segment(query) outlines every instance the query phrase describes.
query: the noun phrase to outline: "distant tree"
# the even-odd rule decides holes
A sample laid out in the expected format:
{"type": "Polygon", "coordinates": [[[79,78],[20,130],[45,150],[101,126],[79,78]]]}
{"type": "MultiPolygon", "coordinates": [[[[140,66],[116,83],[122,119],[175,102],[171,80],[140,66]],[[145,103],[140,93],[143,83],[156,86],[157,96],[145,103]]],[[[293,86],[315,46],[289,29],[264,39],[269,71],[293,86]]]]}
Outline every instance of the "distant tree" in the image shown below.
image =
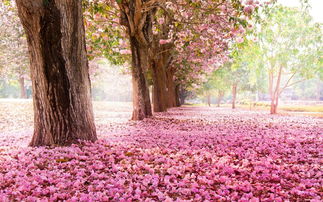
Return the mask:
{"type": "Polygon", "coordinates": [[[301,11],[295,8],[288,8],[276,5],[266,17],[266,21],[262,22],[258,28],[257,33],[257,43],[250,43],[247,52],[244,57],[249,59],[249,67],[267,72],[268,76],[268,82],[269,92],[271,99],[271,106],[270,113],[273,114],[277,113],[279,97],[284,90],[289,87],[300,82],[313,77],[316,74],[318,74],[322,66],[322,34],[321,25],[313,23],[310,15],[305,11],[301,11]]]}
{"type": "Polygon", "coordinates": [[[230,86],[231,84],[232,101],[231,99],[232,109],[235,109],[236,107],[236,101],[238,90],[239,89],[244,90],[248,88],[249,87],[248,83],[250,82],[248,80],[249,76],[249,72],[245,67],[246,65],[242,63],[243,64],[238,65],[238,63],[237,63],[229,66],[227,71],[228,71],[227,75],[228,75],[227,81],[230,86]]]}
{"type": "Polygon", "coordinates": [[[207,103],[210,107],[211,105],[211,95],[215,95],[217,99],[217,107],[220,107],[220,104],[225,94],[230,88],[230,84],[228,79],[229,77],[229,73],[228,68],[224,67],[222,67],[212,72],[212,73],[207,79],[207,81],[202,84],[200,89],[199,90],[199,94],[201,94],[206,97],[207,103]]]}
{"type": "Polygon", "coordinates": [[[1,77],[7,80],[13,79],[18,81],[20,86],[20,98],[27,98],[26,91],[26,87],[25,82],[26,78],[29,78],[29,64],[28,55],[27,44],[23,28],[19,20],[15,6],[13,1],[0,1],[0,17],[1,19],[0,26],[0,73],[1,77]]]}

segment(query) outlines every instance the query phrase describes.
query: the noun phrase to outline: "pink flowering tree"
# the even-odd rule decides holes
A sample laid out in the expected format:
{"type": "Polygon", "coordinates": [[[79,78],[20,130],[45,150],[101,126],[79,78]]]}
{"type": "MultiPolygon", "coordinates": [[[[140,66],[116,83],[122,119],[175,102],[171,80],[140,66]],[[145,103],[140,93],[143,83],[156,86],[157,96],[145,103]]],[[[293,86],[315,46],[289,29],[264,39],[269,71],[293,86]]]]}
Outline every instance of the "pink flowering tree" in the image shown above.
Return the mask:
{"type": "Polygon", "coordinates": [[[256,33],[259,40],[254,43],[250,43],[241,56],[247,63],[249,67],[255,71],[267,72],[268,84],[268,90],[271,100],[271,105],[270,114],[276,114],[280,96],[285,89],[298,83],[313,77],[321,72],[322,62],[322,58],[320,57],[322,50],[322,30],[321,25],[313,22],[311,17],[308,12],[279,6],[275,6],[272,10],[270,14],[267,14],[267,21],[260,24],[256,33]]]}
{"type": "Polygon", "coordinates": [[[17,11],[13,2],[5,1],[0,1],[0,18],[2,19],[0,23],[0,74],[2,78],[9,79],[18,80],[20,88],[20,98],[27,98],[26,91],[26,85],[25,83],[26,79],[29,79],[29,64],[26,39],[24,33],[23,27],[22,27],[17,14],[17,11]]]}
{"type": "Polygon", "coordinates": [[[234,1],[230,3],[220,2],[216,5],[207,7],[207,12],[200,16],[200,14],[183,15],[183,28],[180,32],[176,33],[177,39],[175,42],[176,46],[176,57],[172,65],[176,66],[174,75],[177,85],[179,84],[189,86],[194,83],[203,83],[205,76],[222,66],[229,58],[231,44],[236,41],[241,43],[246,33],[246,27],[248,27],[248,21],[253,13],[260,5],[260,3],[256,1],[248,1],[241,3],[238,1],[234,1]]]}
{"type": "MultiPolygon", "coordinates": [[[[99,22],[103,21],[105,24],[102,29],[102,24],[96,23],[91,35],[94,40],[100,42],[101,46],[112,40],[115,43],[108,43],[118,47],[105,46],[107,52],[113,51],[109,57],[115,53],[125,55],[131,53],[133,84],[133,97],[134,104],[133,119],[138,120],[151,115],[147,77],[153,85],[153,100],[155,112],[164,111],[169,107],[178,106],[178,83],[187,83],[186,78],[194,77],[193,81],[200,73],[209,72],[227,60],[229,42],[239,34],[243,33],[246,20],[259,4],[257,1],[247,1],[243,3],[237,0],[229,2],[223,1],[214,2],[202,1],[193,2],[184,0],[180,1],[121,1],[111,1],[97,0],[87,4],[91,8],[92,17],[87,24],[93,24],[93,20],[99,22]],[[103,33],[111,31],[101,31],[110,29],[115,26],[117,30],[123,30],[123,32],[117,31],[109,37],[104,37],[103,33]],[[118,26],[117,22],[124,27],[118,26]]],[[[90,52],[96,48],[94,44],[90,52]]]]}

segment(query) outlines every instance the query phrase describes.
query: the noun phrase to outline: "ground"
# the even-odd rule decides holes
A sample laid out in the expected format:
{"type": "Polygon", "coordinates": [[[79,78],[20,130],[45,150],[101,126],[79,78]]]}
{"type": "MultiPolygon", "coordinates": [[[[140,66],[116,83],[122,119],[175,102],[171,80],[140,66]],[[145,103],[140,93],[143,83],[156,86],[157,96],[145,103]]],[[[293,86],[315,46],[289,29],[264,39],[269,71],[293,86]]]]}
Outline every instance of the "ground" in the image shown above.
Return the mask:
{"type": "Polygon", "coordinates": [[[0,101],[0,201],[13,200],[37,201],[37,199],[51,200],[84,201],[223,201],[321,201],[323,193],[323,179],[322,174],[323,158],[323,119],[315,117],[270,115],[265,111],[233,110],[227,108],[189,107],[174,108],[165,113],[157,113],[154,117],[137,122],[129,121],[131,114],[130,104],[94,102],[96,122],[99,139],[96,143],[85,143],[69,147],[49,148],[26,148],[32,134],[32,110],[30,101],[0,101]]]}

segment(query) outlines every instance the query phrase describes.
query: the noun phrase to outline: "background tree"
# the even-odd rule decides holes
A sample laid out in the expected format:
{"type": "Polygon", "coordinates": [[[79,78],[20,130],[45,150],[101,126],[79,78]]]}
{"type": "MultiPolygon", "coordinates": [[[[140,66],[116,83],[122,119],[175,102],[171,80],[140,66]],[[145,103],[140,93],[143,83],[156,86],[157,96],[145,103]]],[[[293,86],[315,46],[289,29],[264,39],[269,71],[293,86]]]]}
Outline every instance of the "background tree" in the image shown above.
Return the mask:
{"type": "Polygon", "coordinates": [[[249,72],[247,68],[246,70],[246,66],[245,63],[234,63],[236,64],[232,64],[227,67],[228,68],[227,79],[229,85],[230,83],[231,87],[231,94],[232,98],[231,101],[232,105],[232,109],[235,109],[236,107],[236,102],[238,90],[244,90],[248,89],[249,85],[248,77],[249,79],[249,72]]]}
{"type": "Polygon", "coordinates": [[[279,97],[284,90],[285,89],[297,83],[312,77],[318,72],[320,67],[322,67],[322,58],[320,58],[322,51],[322,33],[320,25],[313,23],[310,15],[305,11],[302,12],[295,8],[288,8],[280,6],[276,6],[268,16],[268,19],[266,23],[261,24],[258,36],[259,38],[259,48],[254,48],[260,50],[254,59],[258,59],[268,73],[269,88],[269,92],[271,99],[271,114],[277,113],[277,109],[279,97]],[[303,78],[299,80],[295,78],[303,78]]]}
{"type": "Polygon", "coordinates": [[[201,94],[206,97],[206,99],[208,106],[211,106],[211,96],[214,95],[216,96],[217,107],[220,107],[221,102],[226,92],[230,89],[231,85],[229,80],[229,76],[230,72],[228,71],[228,67],[222,67],[218,69],[212,72],[212,73],[207,79],[207,81],[202,84],[200,89],[198,90],[200,95],[201,94]]]}
{"type": "Polygon", "coordinates": [[[13,1],[0,1],[0,18],[3,19],[0,23],[0,73],[1,77],[7,80],[17,80],[19,84],[20,88],[20,98],[27,98],[25,80],[29,78],[29,63],[27,49],[27,45],[25,36],[23,28],[20,23],[15,6],[13,1]]]}

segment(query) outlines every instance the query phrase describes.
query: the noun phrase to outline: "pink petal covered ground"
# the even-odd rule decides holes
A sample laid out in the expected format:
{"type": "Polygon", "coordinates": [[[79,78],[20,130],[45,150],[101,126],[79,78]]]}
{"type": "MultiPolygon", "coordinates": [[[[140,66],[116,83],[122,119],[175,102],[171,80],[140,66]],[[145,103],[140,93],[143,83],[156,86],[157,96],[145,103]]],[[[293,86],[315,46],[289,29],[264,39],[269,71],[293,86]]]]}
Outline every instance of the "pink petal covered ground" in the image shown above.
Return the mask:
{"type": "Polygon", "coordinates": [[[322,165],[323,143],[322,139],[323,120],[318,118],[283,116],[271,116],[263,112],[256,112],[211,108],[184,108],[173,109],[166,113],[159,113],[153,118],[138,122],[126,121],[127,113],[122,114],[113,119],[96,119],[100,140],[95,143],[85,143],[64,148],[22,148],[7,150],[16,142],[28,142],[30,131],[20,136],[2,137],[0,145],[3,149],[0,164],[0,201],[14,200],[36,201],[40,199],[47,201],[65,200],[70,201],[215,201],[285,201],[321,201],[323,192],[322,165]]]}

